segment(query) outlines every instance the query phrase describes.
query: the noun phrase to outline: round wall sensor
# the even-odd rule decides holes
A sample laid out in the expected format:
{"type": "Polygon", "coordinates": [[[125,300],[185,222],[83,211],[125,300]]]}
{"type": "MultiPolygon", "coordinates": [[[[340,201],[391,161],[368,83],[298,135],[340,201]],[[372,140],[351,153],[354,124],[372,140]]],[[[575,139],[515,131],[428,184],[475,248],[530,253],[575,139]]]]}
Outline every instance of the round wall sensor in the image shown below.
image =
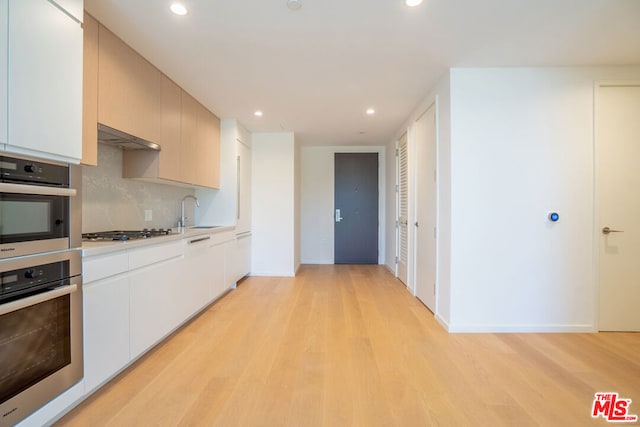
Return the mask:
{"type": "Polygon", "coordinates": [[[300,9],[302,5],[302,2],[299,0],[287,0],[287,7],[291,10],[295,10],[293,11],[300,9]]]}
{"type": "Polygon", "coordinates": [[[548,217],[550,221],[555,222],[557,222],[559,219],[559,214],[555,212],[551,213],[550,213],[548,217]]]}

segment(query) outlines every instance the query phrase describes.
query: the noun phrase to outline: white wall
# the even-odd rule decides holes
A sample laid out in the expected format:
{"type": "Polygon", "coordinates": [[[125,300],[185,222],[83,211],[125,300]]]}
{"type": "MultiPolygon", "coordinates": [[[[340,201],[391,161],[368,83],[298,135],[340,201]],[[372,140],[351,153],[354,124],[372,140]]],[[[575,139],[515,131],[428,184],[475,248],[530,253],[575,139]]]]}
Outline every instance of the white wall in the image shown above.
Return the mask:
{"type": "Polygon", "coordinates": [[[302,176],[301,153],[301,148],[297,145],[294,144],[294,271],[297,271],[301,264],[301,214],[302,198],[301,194],[302,190],[302,176]]]}
{"type": "Polygon", "coordinates": [[[386,177],[385,170],[385,146],[323,146],[319,147],[303,147],[301,151],[301,261],[305,264],[334,264],[334,153],[339,152],[375,152],[379,154],[379,263],[383,264],[385,260],[386,177]]]}
{"type": "Polygon", "coordinates": [[[640,79],[640,67],[589,69],[451,69],[451,305],[450,331],[591,331],[596,329],[596,283],[593,272],[594,204],[594,146],[593,141],[594,81],[604,79],[640,79]],[[550,223],[546,216],[553,211],[560,213],[560,222],[550,223]]]}
{"type": "Polygon", "coordinates": [[[295,150],[294,133],[254,133],[252,137],[252,267],[252,275],[263,276],[294,276],[296,267],[295,254],[295,150]]]}

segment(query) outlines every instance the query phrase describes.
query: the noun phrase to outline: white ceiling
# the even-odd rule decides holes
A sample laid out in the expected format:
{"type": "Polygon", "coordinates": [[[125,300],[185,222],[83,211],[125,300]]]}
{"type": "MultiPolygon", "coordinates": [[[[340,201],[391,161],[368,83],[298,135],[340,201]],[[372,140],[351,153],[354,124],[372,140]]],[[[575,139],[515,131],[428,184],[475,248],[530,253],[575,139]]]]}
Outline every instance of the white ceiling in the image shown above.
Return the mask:
{"type": "Polygon", "coordinates": [[[84,0],[87,10],[221,118],[236,118],[251,131],[294,131],[298,142],[305,145],[376,145],[388,143],[434,84],[449,67],[488,66],[563,66],[640,64],[640,0],[427,0],[418,8],[408,9],[402,0],[302,0],[303,7],[297,11],[288,10],[285,0],[183,0],[190,13],[180,18],[169,11],[170,0],[84,0]],[[372,106],[378,112],[372,117],[366,116],[365,109],[372,106]],[[256,109],[264,110],[263,118],[253,117],[256,109]]]}

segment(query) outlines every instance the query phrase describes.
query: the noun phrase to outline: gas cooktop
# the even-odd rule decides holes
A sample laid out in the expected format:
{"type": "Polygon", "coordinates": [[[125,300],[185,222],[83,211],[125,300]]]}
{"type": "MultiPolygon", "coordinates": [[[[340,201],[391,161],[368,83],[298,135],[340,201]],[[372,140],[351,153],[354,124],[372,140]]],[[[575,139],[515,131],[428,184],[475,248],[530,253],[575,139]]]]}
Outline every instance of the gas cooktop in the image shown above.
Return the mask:
{"type": "Polygon", "coordinates": [[[167,235],[171,234],[171,229],[157,228],[152,229],[132,230],[120,230],[99,232],[82,234],[83,241],[123,241],[143,239],[167,235]]]}

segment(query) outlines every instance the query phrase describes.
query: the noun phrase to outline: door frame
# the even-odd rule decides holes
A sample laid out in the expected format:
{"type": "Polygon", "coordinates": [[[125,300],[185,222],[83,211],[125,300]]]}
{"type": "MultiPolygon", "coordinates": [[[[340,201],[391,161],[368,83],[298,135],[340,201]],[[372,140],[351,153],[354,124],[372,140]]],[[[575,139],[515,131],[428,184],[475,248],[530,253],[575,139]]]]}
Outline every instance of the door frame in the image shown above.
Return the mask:
{"type": "MultiPolygon", "coordinates": [[[[413,130],[412,134],[413,146],[411,152],[413,155],[413,167],[414,171],[413,176],[413,217],[411,222],[415,224],[418,210],[417,160],[416,149],[417,151],[416,131],[417,121],[432,107],[436,110],[434,111],[435,127],[435,170],[436,174],[435,215],[435,249],[436,253],[435,266],[435,289],[433,313],[437,315],[439,306],[440,244],[440,184],[441,180],[440,175],[440,148],[439,103],[439,96],[435,95],[433,101],[427,104],[416,117],[412,124],[413,130]]],[[[413,294],[417,299],[417,286],[416,282],[417,268],[417,227],[413,226],[410,234],[413,235],[413,244],[412,251],[413,262],[411,267],[413,279],[413,294]]]]}
{"type": "MultiPolygon", "coordinates": [[[[375,170],[376,176],[375,188],[376,193],[375,216],[376,222],[375,226],[376,232],[376,236],[375,241],[377,248],[375,256],[375,264],[380,265],[384,250],[381,250],[381,235],[380,237],[382,223],[381,218],[381,199],[383,199],[381,192],[384,187],[381,183],[381,172],[382,168],[381,155],[378,150],[368,150],[364,151],[337,151],[333,153],[333,196],[334,200],[333,205],[333,213],[334,217],[333,226],[333,240],[334,244],[333,259],[334,264],[336,264],[336,254],[338,247],[344,248],[344,244],[339,246],[336,232],[337,224],[337,197],[337,172],[338,156],[358,156],[366,155],[371,157],[375,155],[376,165],[372,170],[375,170]]],[[[341,262],[338,264],[360,264],[364,262],[357,261],[355,262],[341,262]]],[[[357,164],[362,164],[362,158],[359,158],[357,164]]],[[[365,261],[364,264],[374,264],[365,261]]]]}
{"type": "Polygon", "coordinates": [[[592,249],[593,268],[592,270],[594,286],[594,304],[593,309],[595,322],[593,328],[594,332],[600,331],[600,295],[602,288],[600,280],[600,245],[601,233],[599,229],[600,223],[600,190],[599,186],[598,173],[600,169],[599,159],[599,155],[602,143],[598,138],[598,120],[600,113],[601,106],[599,97],[601,88],[606,87],[619,86],[640,86],[640,80],[634,79],[628,80],[602,80],[594,82],[593,139],[593,151],[594,155],[593,164],[593,179],[594,199],[592,249]]]}
{"type": "Polygon", "coordinates": [[[330,147],[330,156],[331,160],[326,166],[331,168],[327,175],[331,181],[331,205],[327,207],[327,214],[331,219],[331,232],[330,236],[331,250],[331,264],[335,263],[334,243],[335,223],[335,209],[334,205],[335,195],[335,178],[334,161],[336,153],[356,153],[373,152],[378,153],[379,168],[378,169],[378,246],[379,250],[378,265],[386,263],[386,250],[381,249],[386,247],[388,236],[386,230],[387,213],[385,208],[387,201],[387,193],[386,189],[387,181],[386,166],[387,168],[387,151],[388,147],[383,145],[367,145],[365,146],[334,146],[330,147]]]}

